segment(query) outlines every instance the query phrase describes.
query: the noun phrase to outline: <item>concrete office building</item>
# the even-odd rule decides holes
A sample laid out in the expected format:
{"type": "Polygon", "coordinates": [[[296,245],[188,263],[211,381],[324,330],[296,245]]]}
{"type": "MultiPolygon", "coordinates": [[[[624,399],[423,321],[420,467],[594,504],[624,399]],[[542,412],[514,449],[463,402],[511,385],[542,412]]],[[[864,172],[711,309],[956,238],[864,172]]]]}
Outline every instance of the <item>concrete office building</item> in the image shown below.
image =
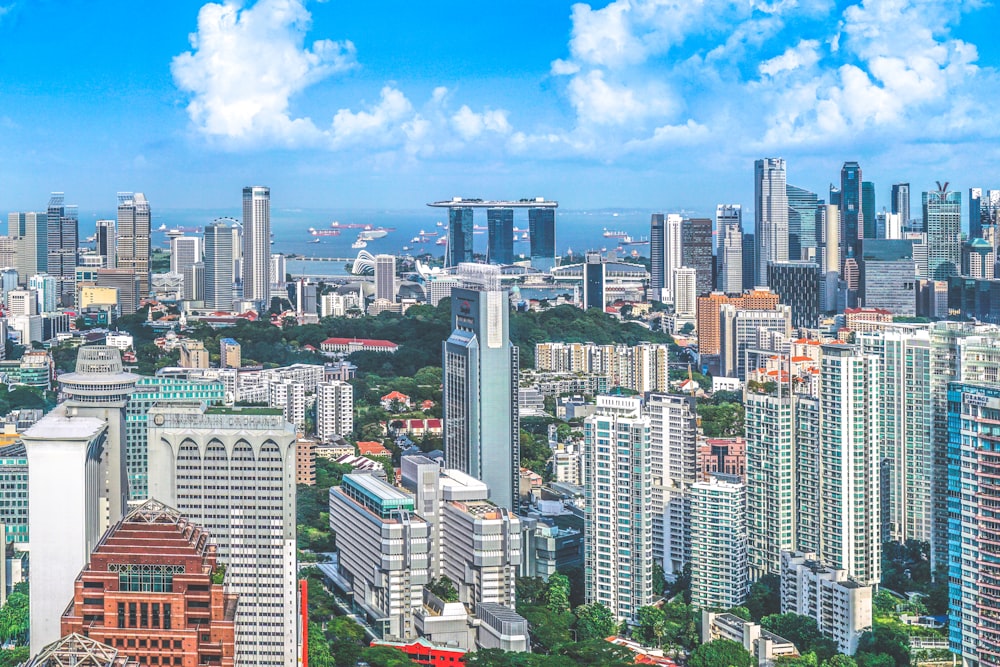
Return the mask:
{"type": "Polygon", "coordinates": [[[635,509],[652,507],[652,459],[649,418],[642,415],[641,399],[632,397],[597,396],[597,413],[585,419],[584,434],[585,541],[584,545],[586,597],[587,603],[602,603],[620,621],[636,624],[639,609],[652,601],[653,539],[652,517],[650,512],[635,509]]]}
{"type": "Polygon", "coordinates": [[[68,601],[72,599],[74,582],[109,523],[122,515],[110,515],[109,510],[121,512],[121,499],[116,497],[113,481],[110,489],[103,481],[113,477],[114,461],[108,446],[108,426],[105,420],[78,415],[67,401],[55,408],[22,435],[29,463],[28,502],[32,568],[43,576],[33,577],[30,592],[30,631],[32,653],[61,637],[60,619],[68,601]]]}
{"type": "Polygon", "coordinates": [[[839,207],[832,205],[826,205],[821,208],[821,215],[824,232],[824,240],[822,269],[823,275],[823,288],[821,292],[821,309],[825,312],[839,311],[839,300],[841,263],[842,259],[840,237],[841,223],[839,207]]]}
{"type": "Polygon", "coordinates": [[[781,303],[790,306],[792,315],[792,327],[797,328],[812,328],[818,326],[820,317],[821,270],[819,264],[809,261],[772,262],[768,268],[768,284],[771,290],[779,296],[781,303]]]}
{"type": "Polygon", "coordinates": [[[948,182],[943,185],[939,184],[939,190],[922,193],[924,229],[927,235],[928,257],[928,278],[938,281],[946,281],[951,277],[959,274],[961,259],[961,193],[947,190],[948,182]]]}
{"type": "Polygon", "coordinates": [[[674,313],[677,320],[695,321],[697,314],[697,298],[700,278],[696,269],[684,266],[674,270],[674,278],[675,294],[674,305],[675,309],[674,313]]]}
{"type": "Polygon", "coordinates": [[[220,339],[220,368],[233,368],[238,369],[242,367],[241,346],[235,339],[227,337],[220,339]]]}
{"type": "Polygon", "coordinates": [[[195,264],[202,261],[202,238],[194,236],[179,236],[170,239],[170,271],[177,274],[184,275],[185,271],[195,264]]]}
{"type": "Polygon", "coordinates": [[[22,290],[11,290],[7,295],[7,306],[8,316],[12,317],[38,315],[38,295],[36,289],[24,289],[22,290]]]}
{"type": "Polygon", "coordinates": [[[28,276],[47,272],[48,266],[48,221],[46,213],[34,212],[13,212],[8,215],[8,236],[15,239],[16,263],[15,267],[19,275],[21,284],[25,284],[28,276]]]}
{"type": "Polygon", "coordinates": [[[850,579],[844,570],[824,566],[812,552],[792,552],[786,551],[781,553],[780,594],[781,613],[791,613],[809,617],[815,620],[820,633],[836,643],[838,651],[847,655],[855,655],[860,637],[863,633],[872,629],[872,586],[863,586],[850,579]]]}
{"type": "Polygon", "coordinates": [[[788,226],[788,202],[786,186],[786,169],[785,160],[780,158],[766,158],[755,161],[755,216],[756,264],[754,285],[765,285],[767,278],[767,265],[772,262],[784,262],[789,259],[788,252],[789,231],[788,226]]]}
{"type": "Polygon", "coordinates": [[[396,257],[392,255],[384,254],[375,255],[374,262],[375,288],[375,299],[384,299],[395,302],[396,292],[396,257]]]}
{"type": "Polygon", "coordinates": [[[119,268],[113,269],[97,269],[97,288],[113,288],[117,290],[118,300],[118,310],[121,315],[130,315],[135,313],[139,308],[142,295],[142,284],[143,276],[130,268],[124,268],[119,261],[119,268]]]}
{"type": "Polygon", "coordinates": [[[891,191],[890,206],[891,213],[899,215],[903,227],[908,226],[911,220],[910,209],[910,183],[898,183],[892,185],[891,191]]]}
{"type": "Polygon", "coordinates": [[[881,574],[881,512],[880,455],[882,447],[882,433],[879,420],[883,386],[881,366],[878,356],[866,354],[851,346],[826,344],[822,348],[820,387],[819,439],[822,474],[820,478],[820,499],[839,498],[840,502],[823,502],[820,513],[821,559],[832,566],[846,571],[848,576],[864,585],[878,584],[881,574]]]}
{"type": "Polygon", "coordinates": [[[207,408],[202,404],[180,404],[152,407],[149,412],[149,495],[174,508],[210,532],[218,546],[219,561],[225,564],[229,592],[239,597],[236,613],[236,665],[283,667],[295,663],[297,654],[297,614],[295,530],[296,430],[278,413],[264,413],[261,409],[207,408]]]}
{"type": "Polygon", "coordinates": [[[694,396],[650,393],[646,409],[650,425],[650,472],[652,480],[652,544],[653,558],[663,569],[665,577],[672,580],[681,575],[684,565],[691,561],[691,487],[698,480],[697,457],[697,416],[694,396]]]}
{"type": "MultiPolygon", "coordinates": [[[[147,297],[149,293],[150,283],[150,242],[151,220],[150,206],[143,193],[119,192],[117,214],[117,244],[116,248],[117,268],[135,274],[138,279],[138,291],[135,296],[136,300],[147,297]]],[[[131,314],[135,309],[126,312],[123,306],[123,314],[131,314]]]]}
{"type": "Polygon", "coordinates": [[[243,299],[255,302],[269,301],[271,280],[270,271],[270,191],[268,187],[256,186],[243,187],[243,232],[242,271],[243,299]]]}
{"type": "Polygon", "coordinates": [[[862,305],[867,308],[881,308],[900,316],[916,316],[916,262],[913,256],[913,242],[906,240],[872,240],[866,239],[861,242],[862,248],[860,267],[859,294],[862,305]]]}
{"type": "Polygon", "coordinates": [[[516,509],[519,484],[519,423],[517,407],[518,350],[510,341],[508,292],[504,290],[481,290],[455,288],[452,295],[452,333],[443,344],[443,410],[445,426],[444,439],[445,459],[449,467],[457,469],[485,482],[490,487],[490,497],[497,505],[512,510],[516,509]]]}
{"type": "Polygon", "coordinates": [[[330,442],[337,436],[345,437],[353,433],[353,387],[349,383],[340,381],[331,381],[317,385],[316,394],[316,434],[321,442],[330,442]]]}
{"type": "Polygon", "coordinates": [[[204,228],[204,243],[205,287],[204,300],[207,308],[220,311],[232,311],[234,296],[233,284],[235,279],[233,250],[237,243],[238,229],[230,222],[218,220],[204,228]]]}
{"type": "Polygon", "coordinates": [[[747,530],[745,500],[746,487],[738,477],[711,474],[707,480],[696,482],[691,488],[691,604],[702,609],[730,609],[744,604],[749,588],[747,553],[747,530]]]}
{"type": "Polygon", "coordinates": [[[761,343],[762,332],[775,332],[790,340],[792,329],[792,314],[790,306],[779,304],[772,310],[737,309],[734,305],[726,303],[721,306],[719,316],[720,361],[721,373],[724,377],[735,377],[742,380],[746,378],[747,362],[745,353],[747,349],[767,347],[761,343]]]}
{"type": "Polygon", "coordinates": [[[117,254],[116,250],[117,242],[117,229],[115,220],[98,220],[96,223],[95,237],[97,254],[103,258],[102,268],[116,268],[117,264],[117,254]]]}
{"type": "Polygon", "coordinates": [[[726,294],[741,294],[743,290],[752,287],[743,283],[744,264],[743,251],[742,210],[740,205],[721,205],[717,206],[716,217],[717,243],[717,274],[716,289],[726,294]]]}
{"type": "Polygon", "coordinates": [[[664,271],[665,283],[663,301],[672,304],[674,299],[674,270],[683,266],[683,249],[682,245],[683,233],[683,217],[677,214],[668,214],[665,221],[664,252],[664,271]]]}
{"type": "Polygon", "coordinates": [[[730,296],[720,292],[716,292],[704,297],[699,297],[698,304],[697,328],[699,343],[699,350],[702,355],[719,355],[721,348],[719,325],[719,316],[723,304],[730,304],[739,310],[746,309],[774,309],[779,303],[779,296],[775,293],[765,288],[749,290],[740,295],[730,296]]]}
{"type": "Polygon", "coordinates": [[[71,306],[75,300],[75,270],[78,263],[79,233],[78,211],[77,206],[64,204],[64,192],[53,192],[48,203],[47,214],[47,263],[46,272],[54,278],[56,285],[57,301],[60,305],[71,306]]]}
{"type": "Polygon", "coordinates": [[[202,341],[194,340],[184,340],[179,347],[180,354],[178,363],[180,367],[189,368],[209,368],[209,352],[206,350],[202,341]]]}

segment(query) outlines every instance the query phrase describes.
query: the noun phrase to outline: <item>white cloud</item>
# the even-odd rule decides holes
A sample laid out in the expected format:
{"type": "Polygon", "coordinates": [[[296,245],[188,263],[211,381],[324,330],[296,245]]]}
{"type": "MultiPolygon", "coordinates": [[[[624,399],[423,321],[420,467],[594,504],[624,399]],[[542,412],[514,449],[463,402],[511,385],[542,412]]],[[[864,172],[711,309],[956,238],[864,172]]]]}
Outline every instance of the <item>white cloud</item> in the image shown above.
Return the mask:
{"type": "Polygon", "coordinates": [[[796,46],[788,49],[782,54],[761,63],[759,70],[763,75],[773,76],[779,73],[800,68],[809,68],[816,64],[820,58],[818,51],[819,44],[818,40],[801,40],[796,46]]]}
{"type": "Polygon", "coordinates": [[[627,85],[608,82],[602,70],[592,70],[584,74],[578,75],[572,78],[568,86],[569,97],[581,122],[593,125],[621,125],[653,116],[661,116],[672,111],[673,105],[670,93],[662,86],[654,82],[646,82],[641,89],[627,85]]]}
{"type": "Polygon", "coordinates": [[[481,113],[477,113],[471,110],[467,105],[463,105],[456,114],[452,116],[451,121],[453,126],[460,136],[466,140],[471,140],[477,138],[485,132],[494,132],[500,134],[508,134],[511,130],[506,111],[498,110],[487,110],[481,113]]]}
{"type": "Polygon", "coordinates": [[[387,85],[381,91],[380,101],[366,111],[353,112],[349,109],[341,109],[334,115],[332,123],[332,139],[334,146],[339,147],[353,142],[364,141],[374,141],[380,144],[390,141],[392,130],[412,116],[413,106],[403,93],[387,85]]]}

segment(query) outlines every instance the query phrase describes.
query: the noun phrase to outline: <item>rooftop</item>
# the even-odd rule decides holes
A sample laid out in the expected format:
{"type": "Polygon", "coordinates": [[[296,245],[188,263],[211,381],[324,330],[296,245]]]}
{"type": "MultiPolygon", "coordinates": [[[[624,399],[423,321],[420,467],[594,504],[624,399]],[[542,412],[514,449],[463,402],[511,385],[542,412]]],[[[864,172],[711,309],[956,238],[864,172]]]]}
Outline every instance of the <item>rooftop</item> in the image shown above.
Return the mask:
{"type": "Polygon", "coordinates": [[[74,633],[61,638],[43,648],[38,655],[27,663],[27,667],[114,667],[137,664],[129,661],[126,656],[120,656],[116,649],[79,634],[74,633]]]}
{"type": "Polygon", "coordinates": [[[106,422],[102,419],[87,417],[75,417],[67,414],[67,405],[64,403],[56,406],[53,410],[27,430],[22,436],[25,441],[46,440],[91,440],[101,433],[106,427],[106,422]]]}
{"type": "Polygon", "coordinates": [[[558,208],[558,202],[546,200],[540,197],[515,200],[487,200],[472,198],[455,197],[449,200],[444,200],[428,203],[429,207],[446,208],[489,208],[493,207],[510,208],[558,208]]]}

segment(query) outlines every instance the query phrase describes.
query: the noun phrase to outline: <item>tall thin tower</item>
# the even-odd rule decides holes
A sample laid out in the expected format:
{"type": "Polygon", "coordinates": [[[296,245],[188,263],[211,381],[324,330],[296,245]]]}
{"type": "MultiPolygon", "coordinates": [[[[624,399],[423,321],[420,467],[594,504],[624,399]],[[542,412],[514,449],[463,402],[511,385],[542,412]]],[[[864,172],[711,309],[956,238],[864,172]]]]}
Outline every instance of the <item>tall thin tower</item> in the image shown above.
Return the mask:
{"type": "Polygon", "coordinates": [[[267,303],[269,299],[270,277],[270,192],[268,187],[256,186],[248,186],[243,189],[243,296],[245,300],[267,303]]]}
{"type": "Polygon", "coordinates": [[[64,205],[64,194],[60,192],[52,192],[47,209],[48,228],[47,251],[48,273],[56,279],[56,287],[59,303],[63,305],[72,305],[75,301],[75,270],[77,263],[77,253],[79,245],[78,220],[78,211],[75,205],[64,205]]]}
{"type": "Polygon", "coordinates": [[[786,164],[783,158],[764,158],[755,161],[755,237],[757,246],[755,280],[756,285],[765,285],[767,280],[767,267],[770,262],[786,262],[788,258],[788,201],[786,187],[786,164]]]}
{"type": "Polygon", "coordinates": [[[151,214],[149,204],[143,193],[119,192],[118,197],[117,236],[117,268],[128,270],[139,276],[140,288],[139,298],[148,297],[150,283],[149,278],[150,236],[151,214]]]}

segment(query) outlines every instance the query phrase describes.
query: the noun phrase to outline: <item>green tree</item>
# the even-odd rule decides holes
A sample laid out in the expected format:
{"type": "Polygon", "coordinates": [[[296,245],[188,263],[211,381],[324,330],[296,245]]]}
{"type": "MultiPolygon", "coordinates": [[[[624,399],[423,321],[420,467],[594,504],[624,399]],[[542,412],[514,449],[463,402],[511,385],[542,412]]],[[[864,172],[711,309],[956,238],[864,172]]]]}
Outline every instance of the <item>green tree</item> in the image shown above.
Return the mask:
{"type": "Polygon", "coordinates": [[[887,656],[898,667],[907,667],[910,661],[909,650],[909,636],[902,630],[892,625],[880,623],[876,621],[873,630],[863,633],[859,639],[857,652],[855,658],[860,667],[882,667],[882,665],[870,662],[877,656],[887,656]]]}
{"type": "Polygon", "coordinates": [[[427,587],[429,591],[445,602],[458,602],[458,591],[454,583],[449,577],[442,575],[441,577],[433,578],[427,587]]]}
{"type": "Polygon", "coordinates": [[[557,572],[549,577],[546,588],[545,595],[545,602],[548,610],[558,613],[568,612],[570,608],[570,581],[566,576],[557,572]]]}
{"type": "Polygon", "coordinates": [[[598,603],[580,605],[575,609],[577,637],[579,641],[591,639],[604,639],[615,634],[617,627],[617,620],[611,611],[605,605],[598,603]]]}
{"type": "Polygon", "coordinates": [[[849,656],[841,654],[836,654],[823,663],[823,667],[857,667],[857,664],[853,658],[849,656]]]}
{"type": "Polygon", "coordinates": [[[27,594],[20,592],[12,592],[4,606],[0,610],[0,641],[6,642],[11,640],[22,642],[26,639],[30,623],[29,608],[29,598],[27,594]]]}
{"type": "Polygon", "coordinates": [[[775,667],[817,667],[818,663],[816,654],[812,652],[808,652],[803,655],[797,656],[782,656],[776,657],[774,661],[775,667]]]}
{"type": "Polygon", "coordinates": [[[667,584],[662,566],[658,563],[654,563],[653,568],[653,589],[655,594],[663,595],[667,588],[667,584]]]}
{"type": "Polygon", "coordinates": [[[521,577],[517,578],[515,584],[516,596],[518,607],[531,605],[535,605],[541,603],[545,591],[546,585],[545,581],[541,578],[537,577],[521,577]]]}
{"type": "MultiPolygon", "coordinates": [[[[569,665],[589,667],[626,667],[634,664],[634,656],[630,650],[607,642],[602,638],[575,642],[564,647],[560,652],[564,656],[569,659],[569,665]]],[[[562,666],[563,662],[557,663],[552,662],[552,667],[562,666]]],[[[549,663],[545,663],[545,667],[549,667],[549,663]]]]}
{"type": "Polygon", "coordinates": [[[27,645],[5,650],[0,650],[0,667],[16,667],[19,665],[27,663],[31,656],[29,647],[27,645]]]}
{"type": "Polygon", "coordinates": [[[814,651],[820,660],[825,660],[837,653],[837,648],[833,641],[820,634],[816,621],[812,617],[791,613],[767,615],[760,620],[761,627],[790,641],[803,653],[814,651]]]}
{"type": "Polygon", "coordinates": [[[396,648],[387,646],[371,646],[373,647],[361,649],[361,659],[372,667],[413,667],[413,663],[406,654],[396,648]]]}
{"type": "Polygon", "coordinates": [[[758,622],[765,616],[780,613],[780,578],[774,574],[769,574],[763,576],[752,585],[746,604],[753,620],[758,622]]]}
{"type": "Polygon", "coordinates": [[[756,662],[753,656],[739,643],[725,639],[718,639],[698,646],[692,651],[687,662],[688,667],[754,667],[756,662]]]}
{"type": "Polygon", "coordinates": [[[729,609],[728,613],[732,614],[744,620],[748,621],[752,620],[750,612],[745,606],[739,606],[729,609]]]}
{"type": "Polygon", "coordinates": [[[658,645],[662,642],[666,628],[666,617],[664,611],[657,607],[649,606],[639,607],[637,615],[637,624],[635,631],[641,640],[648,643],[658,645]]]}

